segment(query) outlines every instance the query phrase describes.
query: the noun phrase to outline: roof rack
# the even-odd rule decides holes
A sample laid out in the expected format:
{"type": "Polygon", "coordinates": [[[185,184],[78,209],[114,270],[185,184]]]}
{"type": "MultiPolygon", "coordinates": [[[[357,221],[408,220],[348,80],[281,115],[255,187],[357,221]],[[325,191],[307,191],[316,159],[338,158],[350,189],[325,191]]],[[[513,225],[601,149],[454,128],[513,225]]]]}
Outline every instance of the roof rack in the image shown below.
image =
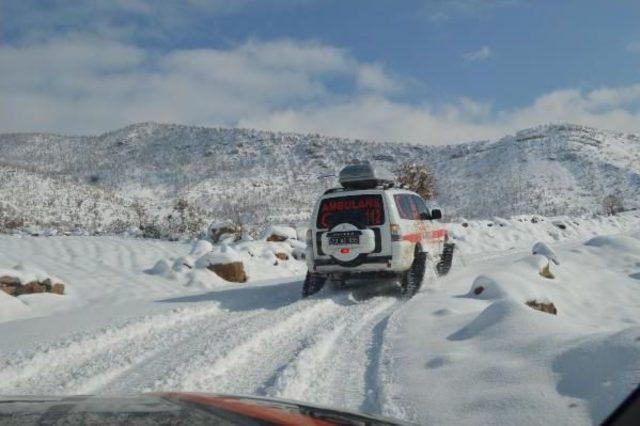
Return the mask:
{"type": "Polygon", "coordinates": [[[345,166],[339,173],[339,180],[342,187],[350,189],[371,189],[379,187],[393,187],[395,179],[394,174],[383,168],[374,166],[367,161],[345,166]]]}
{"type": "MultiPolygon", "coordinates": [[[[348,188],[342,187],[337,187],[331,188],[326,190],[323,194],[324,195],[340,192],[351,191],[359,189],[382,189],[384,190],[396,187],[397,186],[393,183],[387,183],[379,185],[370,187],[362,188],[358,188],[352,187],[348,188]]],[[[402,188],[402,186],[399,187],[402,188]]]]}

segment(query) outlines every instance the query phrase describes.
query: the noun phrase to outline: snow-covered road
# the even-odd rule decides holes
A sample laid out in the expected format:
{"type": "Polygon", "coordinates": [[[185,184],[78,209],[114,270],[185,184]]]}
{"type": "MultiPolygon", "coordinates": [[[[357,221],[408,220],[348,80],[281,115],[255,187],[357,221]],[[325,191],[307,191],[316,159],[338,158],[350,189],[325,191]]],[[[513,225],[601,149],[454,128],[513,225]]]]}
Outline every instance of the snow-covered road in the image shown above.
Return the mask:
{"type": "Polygon", "coordinates": [[[541,258],[514,248],[501,252],[468,254],[459,260],[447,278],[428,278],[421,292],[409,302],[401,302],[389,287],[356,286],[343,291],[327,290],[307,300],[300,300],[301,277],[282,278],[230,285],[207,291],[188,289],[168,279],[141,273],[161,257],[175,256],[189,250],[184,244],[108,237],[46,238],[0,237],[0,266],[5,267],[24,260],[68,281],[71,290],[67,296],[41,295],[20,297],[38,317],[31,314],[0,323],[0,394],[114,394],[164,390],[184,390],[272,396],[385,415],[420,423],[581,424],[600,421],[640,380],[640,235],[630,232],[626,235],[552,244],[561,260],[552,281],[538,275],[541,258]],[[553,301],[559,314],[551,315],[528,308],[524,300],[553,301]],[[482,284],[484,291],[477,295],[472,291],[482,284]]]}
{"type": "Polygon", "coordinates": [[[126,393],[159,390],[183,389],[242,394],[255,394],[318,402],[327,405],[377,411],[384,387],[379,381],[378,366],[383,348],[383,332],[388,318],[402,303],[394,297],[382,296],[356,301],[351,292],[328,293],[306,300],[299,300],[301,282],[294,281],[289,283],[265,284],[146,302],[121,303],[112,311],[105,306],[84,308],[47,317],[0,324],[0,335],[6,337],[0,369],[0,394],[49,394],[126,393]],[[92,328],[89,323],[105,324],[105,317],[110,318],[107,326],[92,328]],[[139,311],[154,312],[142,317],[135,317],[139,311]],[[83,331],[69,332],[77,328],[83,331]]]}

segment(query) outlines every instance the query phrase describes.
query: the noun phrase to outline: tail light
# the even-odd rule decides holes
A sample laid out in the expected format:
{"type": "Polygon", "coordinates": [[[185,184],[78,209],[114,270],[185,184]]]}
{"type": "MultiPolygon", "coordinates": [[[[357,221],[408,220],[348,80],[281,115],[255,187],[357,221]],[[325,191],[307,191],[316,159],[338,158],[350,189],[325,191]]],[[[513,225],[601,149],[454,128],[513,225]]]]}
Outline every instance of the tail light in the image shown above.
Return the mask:
{"type": "Polygon", "coordinates": [[[394,241],[400,241],[401,237],[400,230],[400,226],[397,224],[390,224],[390,228],[391,240],[394,241]]]}

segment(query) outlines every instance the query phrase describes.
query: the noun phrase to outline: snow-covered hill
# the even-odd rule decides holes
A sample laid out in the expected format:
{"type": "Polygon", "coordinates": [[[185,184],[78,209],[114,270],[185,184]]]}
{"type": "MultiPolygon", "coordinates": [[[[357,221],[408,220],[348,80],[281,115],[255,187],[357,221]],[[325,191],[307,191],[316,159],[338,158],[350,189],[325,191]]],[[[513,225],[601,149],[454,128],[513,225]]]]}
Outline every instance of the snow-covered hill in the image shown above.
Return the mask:
{"type": "Polygon", "coordinates": [[[73,137],[45,134],[0,134],[0,218],[19,216],[31,223],[46,225],[62,222],[87,228],[99,226],[109,232],[146,221],[179,233],[204,226],[205,220],[228,218],[259,225],[269,222],[297,223],[306,220],[313,200],[323,189],[336,184],[335,174],[345,164],[355,159],[377,161],[391,168],[407,161],[423,163],[433,168],[438,179],[439,203],[450,217],[476,218],[531,213],[550,215],[566,214],[581,215],[601,212],[602,198],[615,193],[629,207],[640,206],[640,135],[608,132],[576,125],[551,125],[522,131],[494,142],[484,141],[441,147],[395,143],[377,143],[320,136],[238,129],[208,128],[144,122],[98,136],[73,137]],[[174,209],[179,199],[187,202],[182,208],[174,209]]]}

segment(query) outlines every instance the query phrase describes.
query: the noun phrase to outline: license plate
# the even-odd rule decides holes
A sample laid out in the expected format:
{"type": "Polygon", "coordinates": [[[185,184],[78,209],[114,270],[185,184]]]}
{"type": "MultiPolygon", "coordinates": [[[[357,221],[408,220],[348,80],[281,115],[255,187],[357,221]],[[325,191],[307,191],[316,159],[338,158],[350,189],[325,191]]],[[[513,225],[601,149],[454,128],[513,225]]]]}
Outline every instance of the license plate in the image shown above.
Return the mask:
{"type": "Polygon", "coordinates": [[[359,236],[339,236],[335,237],[330,237],[329,240],[329,245],[359,245],[359,236]]]}

